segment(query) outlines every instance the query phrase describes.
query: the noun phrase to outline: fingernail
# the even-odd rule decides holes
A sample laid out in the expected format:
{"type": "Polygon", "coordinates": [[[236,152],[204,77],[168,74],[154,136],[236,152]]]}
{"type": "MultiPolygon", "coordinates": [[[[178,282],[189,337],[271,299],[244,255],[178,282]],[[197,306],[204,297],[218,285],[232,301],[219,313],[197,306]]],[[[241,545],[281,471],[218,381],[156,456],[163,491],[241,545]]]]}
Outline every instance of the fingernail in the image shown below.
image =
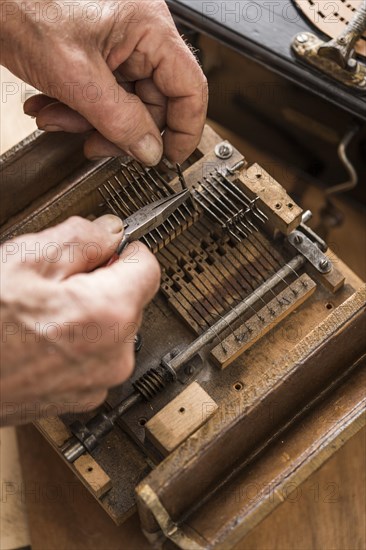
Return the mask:
{"type": "Polygon", "coordinates": [[[109,232],[112,234],[117,234],[122,232],[124,225],[123,227],[123,222],[119,217],[112,214],[107,214],[96,219],[93,223],[96,223],[102,226],[109,232]]]}
{"type": "Polygon", "coordinates": [[[39,126],[39,130],[40,129],[47,132],[53,132],[64,131],[64,129],[56,125],[49,124],[44,126],[39,126]]]}
{"type": "Polygon", "coordinates": [[[140,161],[144,164],[150,166],[154,166],[159,163],[162,156],[163,150],[162,143],[157,140],[152,134],[146,134],[140,141],[130,146],[129,151],[136,159],[140,161]]]}

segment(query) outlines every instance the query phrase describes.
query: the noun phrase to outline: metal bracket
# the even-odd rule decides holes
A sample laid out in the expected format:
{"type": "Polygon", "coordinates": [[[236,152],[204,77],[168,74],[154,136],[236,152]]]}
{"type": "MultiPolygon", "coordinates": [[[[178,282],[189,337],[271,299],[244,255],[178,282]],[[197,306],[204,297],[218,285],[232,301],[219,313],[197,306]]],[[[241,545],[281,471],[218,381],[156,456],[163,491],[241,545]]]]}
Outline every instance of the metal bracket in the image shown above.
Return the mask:
{"type": "Polygon", "coordinates": [[[295,37],[292,44],[292,48],[295,54],[302,60],[314,66],[323,72],[347,86],[365,91],[366,85],[366,66],[356,59],[355,52],[355,45],[362,36],[366,28],[366,2],[363,0],[361,5],[349,23],[337,37],[330,41],[324,42],[315,35],[308,32],[302,32],[295,37]]]}
{"type": "Polygon", "coordinates": [[[320,55],[320,53],[327,43],[323,41],[313,34],[308,32],[304,32],[297,35],[292,42],[292,48],[297,57],[301,60],[313,66],[325,74],[347,86],[361,91],[366,92],[366,66],[352,57],[348,60],[348,64],[346,68],[341,67],[334,59],[320,55]]]}
{"type": "Polygon", "coordinates": [[[306,235],[302,232],[298,230],[293,230],[288,237],[289,243],[299,252],[314,266],[316,270],[323,274],[329,273],[332,268],[332,264],[328,257],[325,255],[319,247],[319,243],[315,243],[306,235]]]}

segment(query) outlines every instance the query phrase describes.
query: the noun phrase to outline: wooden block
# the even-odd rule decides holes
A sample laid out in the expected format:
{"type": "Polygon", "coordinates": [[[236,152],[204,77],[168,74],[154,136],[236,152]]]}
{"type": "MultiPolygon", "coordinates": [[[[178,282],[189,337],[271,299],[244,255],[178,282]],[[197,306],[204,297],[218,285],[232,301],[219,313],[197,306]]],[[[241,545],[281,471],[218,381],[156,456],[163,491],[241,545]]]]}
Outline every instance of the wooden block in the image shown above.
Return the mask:
{"type": "Polygon", "coordinates": [[[259,165],[255,163],[240,175],[237,181],[251,199],[258,196],[257,205],[268,217],[273,226],[278,229],[283,233],[287,235],[297,227],[301,223],[303,210],[297,205],[294,202],[281,185],[273,178],[259,165]]]}
{"type": "Polygon", "coordinates": [[[37,426],[41,431],[50,441],[54,443],[58,446],[62,446],[65,441],[71,437],[71,433],[59,417],[48,417],[39,419],[36,423],[37,426]]]}
{"type": "Polygon", "coordinates": [[[280,293],[254,315],[250,318],[242,325],[213,348],[210,355],[216,365],[223,369],[230,365],[234,360],[268,332],[313,294],[317,284],[305,273],[280,293]]]}
{"type": "Polygon", "coordinates": [[[100,498],[112,487],[111,479],[93,458],[88,454],[84,454],[75,461],[73,465],[82,478],[84,482],[95,497],[100,498]]]}
{"type": "Polygon", "coordinates": [[[202,425],[203,425],[210,416],[215,413],[218,407],[216,403],[203,389],[197,382],[193,382],[174,399],[146,423],[146,437],[165,455],[169,454],[202,425]]]}

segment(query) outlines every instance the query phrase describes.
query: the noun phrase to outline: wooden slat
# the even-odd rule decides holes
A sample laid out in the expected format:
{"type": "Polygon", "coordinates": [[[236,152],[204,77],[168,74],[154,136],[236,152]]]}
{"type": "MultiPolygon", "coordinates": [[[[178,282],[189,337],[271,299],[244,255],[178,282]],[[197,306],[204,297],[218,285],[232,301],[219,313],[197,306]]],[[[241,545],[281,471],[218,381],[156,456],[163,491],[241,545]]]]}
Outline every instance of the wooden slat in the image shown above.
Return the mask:
{"type": "Polygon", "coordinates": [[[177,447],[196,430],[217,410],[218,406],[214,400],[209,396],[197,382],[193,382],[187,388],[146,423],[146,435],[161,452],[165,455],[171,452],[177,447]]]}
{"type": "Polygon", "coordinates": [[[280,293],[259,311],[217,345],[211,352],[211,357],[217,366],[223,369],[229,365],[240,355],[273,328],[312,295],[316,288],[316,284],[307,274],[303,274],[301,277],[280,293]],[[282,305],[278,304],[281,300],[282,305]]]}
{"type": "Polygon", "coordinates": [[[80,475],[90,491],[98,498],[102,497],[112,486],[111,479],[99,465],[88,453],[78,458],[74,463],[75,468],[80,475]]]}
{"type": "Polygon", "coordinates": [[[255,163],[238,177],[238,182],[244,189],[251,199],[258,197],[257,205],[268,217],[273,226],[278,229],[283,233],[287,235],[301,223],[301,218],[303,210],[294,202],[283,187],[259,165],[255,163]]]}

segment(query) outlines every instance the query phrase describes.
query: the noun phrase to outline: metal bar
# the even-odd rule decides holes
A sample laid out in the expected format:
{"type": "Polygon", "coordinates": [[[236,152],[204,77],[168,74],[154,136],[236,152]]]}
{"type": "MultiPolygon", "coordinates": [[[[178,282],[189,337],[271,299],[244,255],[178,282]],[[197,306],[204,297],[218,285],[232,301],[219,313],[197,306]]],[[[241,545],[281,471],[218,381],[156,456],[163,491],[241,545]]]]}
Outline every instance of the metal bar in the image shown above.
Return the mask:
{"type": "Polygon", "coordinates": [[[263,297],[269,290],[277,285],[279,278],[284,278],[294,271],[301,268],[304,264],[306,260],[302,255],[297,255],[271,277],[256,289],[255,293],[250,295],[231,311],[229,312],[189,345],[187,349],[167,361],[169,368],[176,371],[184,364],[194,357],[205,345],[209,343],[228,326],[228,323],[232,322],[240,316],[258,301],[259,297],[263,297]]]}

